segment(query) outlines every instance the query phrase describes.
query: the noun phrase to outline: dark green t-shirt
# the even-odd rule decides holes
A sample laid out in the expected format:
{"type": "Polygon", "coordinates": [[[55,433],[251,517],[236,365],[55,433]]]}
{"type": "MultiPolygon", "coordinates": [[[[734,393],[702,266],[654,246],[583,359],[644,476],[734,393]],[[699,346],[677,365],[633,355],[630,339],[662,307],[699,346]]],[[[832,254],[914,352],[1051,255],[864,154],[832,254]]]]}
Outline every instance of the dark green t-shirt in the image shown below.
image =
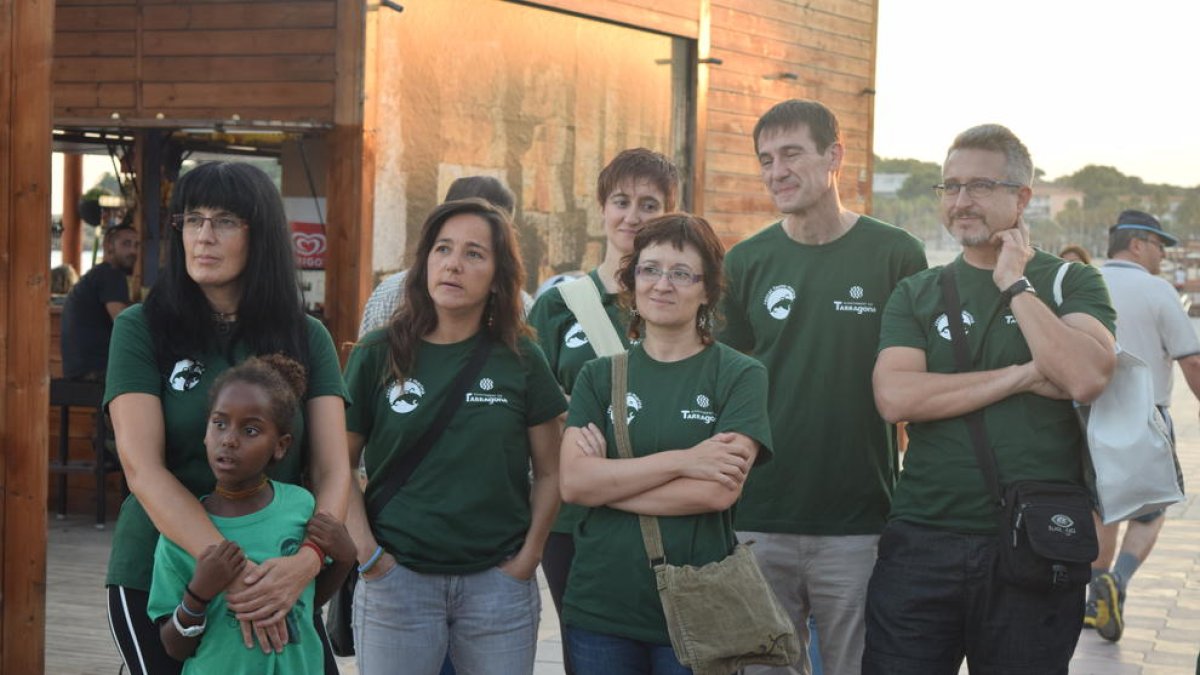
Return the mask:
{"type": "MultiPolygon", "coordinates": [[[[404,566],[421,573],[466,574],[490,568],[519,550],[531,521],[528,429],[554,418],[566,409],[566,401],[536,342],[522,337],[519,355],[499,343],[494,345],[477,380],[468,387],[464,402],[430,451],[395,497],[386,505],[372,529],[380,544],[404,566]]],[[[368,477],[374,476],[384,462],[393,466],[392,453],[407,451],[432,423],[456,375],[467,365],[476,339],[445,345],[422,342],[417,350],[415,372],[400,385],[388,374],[388,346],[384,329],[370,332],[353,350],[346,367],[346,382],[354,402],[347,412],[347,428],[366,437],[364,453],[368,477]]],[[[372,480],[366,489],[369,497],[379,484],[372,480]]]]}
{"type": "Polygon", "coordinates": [[[777,223],[732,248],[724,260],[729,289],[722,309],[726,322],[720,337],[726,344],[757,357],[770,372],[769,410],[777,457],[771,470],[750,475],[737,515],[738,530],[815,535],[851,535],[880,533],[885,523],[896,474],[896,455],[889,428],[876,411],[871,383],[883,307],[899,280],[927,267],[921,242],[902,230],[864,216],[846,234],[829,244],[814,246],[797,243],[777,223]]]}
{"type": "MultiPolygon", "coordinates": [[[[156,364],[149,326],[141,305],[135,305],[121,313],[115,321],[106,382],[104,405],[125,393],[146,393],[160,398],[165,426],[165,459],[167,468],[196,497],[212,492],[215,480],[208,463],[204,442],[207,420],[209,389],[217,377],[232,366],[223,353],[216,352],[199,354],[177,362],[169,373],[160,372],[156,364]]],[[[159,534],[137,498],[131,494],[123,504],[116,524],[106,583],[145,591],[149,591],[154,552],[159,534]]],[[[331,336],[319,321],[308,316],[307,325],[309,355],[307,399],[325,396],[347,397],[331,336]]],[[[288,454],[268,471],[272,478],[289,483],[300,483],[305,463],[305,412],[302,406],[293,425],[293,441],[288,454]]],[[[251,355],[243,343],[233,348],[234,362],[239,363],[251,355]]]]}
{"type": "MultiPolygon", "coordinates": [[[[680,362],[664,363],[650,358],[640,346],[631,347],[628,368],[628,405],[630,442],[636,458],[667,450],[688,448],[718,433],[729,431],[744,434],[760,443],[759,465],[771,457],[771,433],[766,411],[767,374],[762,364],[721,344],[715,344],[680,362]]],[[[605,507],[589,508],[575,531],[575,552],[564,601],[564,621],[568,626],[660,644],[670,643],[653,571],[648,564],[637,515],[605,507]]],[[[701,566],[727,557],[735,542],[731,511],[658,518],[668,564],[701,566]]],[[[572,396],[567,426],[580,427],[590,422],[605,430],[609,459],[619,456],[611,422],[611,357],[595,359],[584,366],[572,396]]]]}
{"type": "MultiPolygon", "coordinates": [[[[558,287],[552,287],[539,297],[530,313],[528,322],[536,330],[539,343],[546,356],[552,372],[566,393],[570,394],[576,379],[584,364],[597,356],[582,327],[566,304],[558,287]]],[[[600,295],[603,308],[624,346],[628,348],[626,328],[615,293],[607,293],[596,269],[587,274],[600,295]]],[[[559,533],[571,533],[586,510],[577,505],[564,503],[552,531],[559,533]]]]}
{"type": "MultiPolygon", "coordinates": [[[[989,533],[995,530],[996,514],[972,447],[964,417],[909,424],[909,446],[893,502],[891,518],[963,533],[989,533]]],[[[1030,479],[1081,482],[1082,433],[1072,403],[1021,392],[986,407],[984,415],[988,438],[996,457],[1001,483],[1030,479]]],[[[880,348],[911,347],[925,352],[928,373],[957,372],[939,282],[940,266],[907,279],[896,290],[885,309],[880,348]]],[[[1009,307],[1001,307],[1000,292],[992,278],[992,271],[971,267],[960,256],[953,262],[975,370],[991,370],[1029,362],[1033,357],[1009,307]]],[[[1053,304],[1053,280],[1062,260],[1039,250],[1026,266],[1026,275],[1042,300],[1059,316],[1080,312],[1097,318],[1110,332],[1114,329],[1115,313],[1100,272],[1091,266],[1072,265],[1063,282],[1063,305],[1053,304]]]]}
{"type": "MultiPolygon", "coordinates": [[[[265,654],[259,649],[246,649],[243,644],[240,625],[234,614],[227,609],[224,592],[220,594],[206,607],[207,628],[194,655],[184,662],[183,675],[201,675],[217,673],[224,675],[318,675],[324,672],[323,649],[313,621],[315,582],[310,582],[300,595],[287,618],[291,639],[280,653],[265,654]]],[[[249,560],[259,563],[271,558],[295,554],[304,538],[306,526],[314,511],[315,501],[310,492],[298,486],[273,482],[274,498],[266,507],[255,513],[239,517],[208,516],[222,535],[240,546],[249,560]]],[[[180,547],[165,537],[160,537],[154,559],[155,564],[147,611],[152,620],[169,617],[181,601],[186,585],[191,581],[196,565],[195,559],[180,547]]]]}

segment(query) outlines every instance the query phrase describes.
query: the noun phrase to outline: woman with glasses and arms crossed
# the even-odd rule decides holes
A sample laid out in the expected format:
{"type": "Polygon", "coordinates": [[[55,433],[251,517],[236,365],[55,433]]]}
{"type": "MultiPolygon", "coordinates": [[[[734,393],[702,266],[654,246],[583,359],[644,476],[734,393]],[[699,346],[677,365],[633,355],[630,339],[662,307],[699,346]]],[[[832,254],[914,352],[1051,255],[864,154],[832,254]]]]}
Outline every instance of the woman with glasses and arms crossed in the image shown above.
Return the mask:
{"type": "MultiPolygon", "coordinates": [[[[632,251],[634,238],[645,222],[674,209],[679,179],[676,166],[665,155],[643,148],[622,150],[600,173],[597,182],[597,194],[606,240],[605,256],[598,267],[587,274],[587,279],[567,283],[590,283],[594,285],[608,319],[627,349],[625,321],[617,304],[618,285],[617,274],[622,258],[632,251]]],[[[583,365],[596,357],[597,353],[578,319],[567,304],[560,288],[552,287],[538,299],[530,313],[529,322],[535,331],[557,380],[568,397],[583,365]]],[[[580,506],[564,504],[548,538],[542,565],[556,610],[561,620],[563,596],[574,550],[572,532],[586,510],[580,506]]],[[[564,640],[562,647],[565,673],[570,675],[574,673],[564,640]]]]}
{"type": "Polygon", "coordinates": [[[769,457],[770,433],[766,411],[767,375],[762,364],[712,339],[713,310],[721,298],[723,247],[706,220],[685,214],[670,214],[648,222],[635,238],[633,250],[618,272],[623,301],[633,312],[629,336],[641,339],[628,356],[627,419],[633,458],[619,459],[611,417],[611,357],[600,358],[585,364],[574,388],[561,449],[561,478],[564,501],[591,507],[575,531],[575,554],[565,596],[566,642],[578,675],[683,674],[691,671],[680,664],[672,649],[654,574],[647,559],[637,515],[658,515],[667,561],[698,566],[724,559],[736,545],[731,513],[751,466],[769,457]]]}
{"type": "Polygon", "coordinates": [[[447,653],[459,675],[520,675],[533,673],[540,605],[535,572],[559,504],[558,450],[565,399],[522,318],[521,289],[524,273],[509,217],[481,199],[448,201],[435,209],[423,225],[399,309],[386,327],[367,334],[352,352],[344,373],[353,403],[347,413],[348,443],[354,465],[363,452],[368,478],[366,493],[370,516],[357,486],[351,492],[348,527],[358,549],[361,579],[355,590],[353,625],[360,674],[436,675],[447,653]],[[379,496],[402,457],[419,451],[418,442],[435,424],[448,400],[456,409],[433,441],[422,442],[428,451],[390,498],[379,496]],[[461,393],[452,395],[459,373],[481,362],[461,393]]]}
{"type": "MultiPolygon", "coordinates": [[[[146,612],[155,548],[160,532],[196,558],[223,539],[198,501],[216,485],[204,447],[208,387],[224,371],[253,355],[282,353],[304,365],[309,374],[307,397],[295,426],[295,451],[271,468],[271,478],[292,484],[308,479],[317,495],[317,510],[344,520],[350,480],[344,431],[345,390],[331,338],[323,326],[304,312],[287,222],[279,192],[265,173],[247,164],[215,162],[198,165],[179,179],[172,193],[167,265],[143,305],[128,308],[115,321],[104,399],[112,418],[118,451],[131,493],[118,516],[107,577],[110,628],[127,667],[135,675],[167,675],[180,672],[182,664],[168,657],[146,612]]],[[[299,595],[325,564],[320,548],[308,540],[292,542],[274,558],[249,564],[227,594],[227,603],[240,619],[247,648],[282,651],[289,638],[288,616],[299,595]]],[[[326,648],[326,673],[338,672],[331,653],[326,648]]]]}

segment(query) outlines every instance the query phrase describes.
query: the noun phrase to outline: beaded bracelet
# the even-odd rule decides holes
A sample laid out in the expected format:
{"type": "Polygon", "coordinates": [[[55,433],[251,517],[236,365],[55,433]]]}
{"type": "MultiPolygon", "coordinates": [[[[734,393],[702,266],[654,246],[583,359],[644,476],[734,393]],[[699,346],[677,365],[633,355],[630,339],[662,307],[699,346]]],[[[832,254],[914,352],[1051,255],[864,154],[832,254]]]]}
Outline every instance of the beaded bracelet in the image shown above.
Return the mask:
{"type": "Polygon", "coordinates": [[[374,567],[384,552],[382,546],[377,546],[377,547],[369,559],[357,568],[360,575],[364,574],[374,567]]]}

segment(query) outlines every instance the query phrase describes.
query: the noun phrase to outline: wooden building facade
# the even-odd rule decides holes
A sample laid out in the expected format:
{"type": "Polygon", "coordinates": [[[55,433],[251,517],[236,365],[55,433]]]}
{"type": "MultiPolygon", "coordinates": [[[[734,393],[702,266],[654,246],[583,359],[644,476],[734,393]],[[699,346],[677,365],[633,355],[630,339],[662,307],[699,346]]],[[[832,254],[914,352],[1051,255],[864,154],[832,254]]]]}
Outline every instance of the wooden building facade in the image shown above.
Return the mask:
{"type": "Polygon", "coordinates": [[[0,449],[0,507],[4,600],[0,620],[0,671],[39,672],[44,581],[47,427],[10,424],[15,419],[52,419],[47,401],[49,323],[45,312],[48,245],[40,229],[15,226],[48,221],[49,153],[59,135],[125,147],[136,179],[146,281],[153,278],[172,173],[162,170],[173,151],[232,147],[250,138],[257,151],[281,158],[284,195],[318,200],[328,246],[323,293],[324,317],[340,346],[355,339],[363,304],[380,274],[400,268],[425,216],[457,176],[485,173],[503,179],[517,194],[517,219],[531,284],[555,271],[587,267],[598,262],[603,236],[594,189],[598,170],[621,149],[643,145],[673,157],[685,174],[681,207],[706,216],[730,244],[772,222],[777,214],[760,181],[750,133],[759,115],[787,98],[818,98],[839,114],[847,151],[840,186],[844,203],[857,210],[870,210],[876,0],[124,0],[0,0],[0,176],[0,232],[7,244],[0,258],[0,405],[5,439],[0,449]]]}

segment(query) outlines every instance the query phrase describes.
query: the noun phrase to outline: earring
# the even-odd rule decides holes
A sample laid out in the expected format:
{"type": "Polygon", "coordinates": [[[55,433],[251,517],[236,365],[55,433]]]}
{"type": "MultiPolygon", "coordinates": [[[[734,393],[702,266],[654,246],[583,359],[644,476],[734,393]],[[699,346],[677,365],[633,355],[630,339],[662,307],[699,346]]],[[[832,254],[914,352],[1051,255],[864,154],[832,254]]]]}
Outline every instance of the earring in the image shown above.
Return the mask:
{"type": "Polygon", "coordinates": [[[702,331],[711,330],[714,322],[713,310],[705,305],[701,305],[697,314],[697,328],[702,331]]]}
{"type": "Polygon", "coordinates": [[[494,325],[495,303],[495,290],[489,296],[486,310],[487,318],[486,324],[488,328],[492,328],[494,325]]]}

